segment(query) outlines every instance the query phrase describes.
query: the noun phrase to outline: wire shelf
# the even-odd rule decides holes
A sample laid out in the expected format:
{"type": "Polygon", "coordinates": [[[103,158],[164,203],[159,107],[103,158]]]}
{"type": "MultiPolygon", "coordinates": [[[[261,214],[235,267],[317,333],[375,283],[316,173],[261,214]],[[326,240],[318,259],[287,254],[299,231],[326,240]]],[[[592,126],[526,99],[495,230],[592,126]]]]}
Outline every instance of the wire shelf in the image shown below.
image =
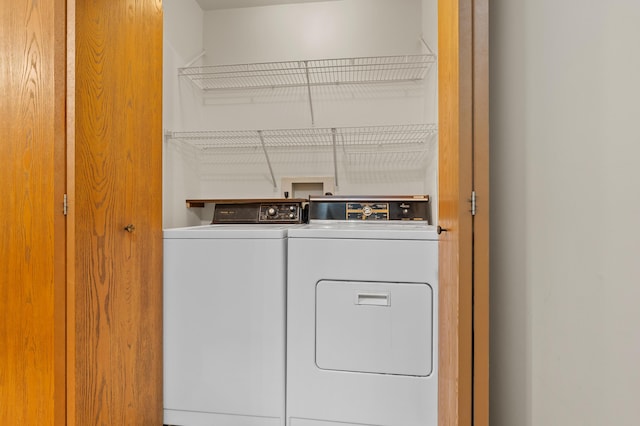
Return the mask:
{"type": "Polygon", "coordinates": [[[261,153],[263,160],[267,163],[274,189],[277,184],[270,155],[296,151],[302,147],[306,153],[313,148],[332,154],[335,183],[338,184],[338,152],[343,153],[348,162],[361,167],[363,162],[375,165],[395,160],[404,163],[410,160],[420,161],[433,152],[438,128],[435,124],[412,124],[404,125],[290,129],[180,132],[168,133],[169,139],[179,141],[201,153],[201,158],[218,158],[225,163],[235,158],[242,165],[242,153],[255,157],[261,153]]]}
{"type": "Polygon", "coordinates": [[[233,149],[252,148],[259,147],[261,143],[260,140],[259,131],[247,130],[246,131],[238,130],[236,131],[201,131],[179,132],[172,132],[170,135],[171,139],[179,141],[201,150],[218,149],[233,149]]]}
{"type": "Polygon", "coordinates": [[[225,65],[178,68],[178,76],[189,78],[201,90],[244,89],[345,84],[413,81],[424,79],[428,71],[436,59],[435,54],[430,54],[326,59],[225,65]]]}
{"type": "Polygon", "coordinates": [[[352,127],[316,128],[260,130],[173,132],[171,138],[188,144],[202,150],[243,148],[254,149],[263,146],[267,148],[324,147],[332,147],[336,145],[347,149],[359,147],[370,147],[388,150],[401,149],[406,145],[418,146],[426,144],[431,136],[437,135],[437,126],[433,124],[413,124],[405,125],[370,126],[352,127]]]}

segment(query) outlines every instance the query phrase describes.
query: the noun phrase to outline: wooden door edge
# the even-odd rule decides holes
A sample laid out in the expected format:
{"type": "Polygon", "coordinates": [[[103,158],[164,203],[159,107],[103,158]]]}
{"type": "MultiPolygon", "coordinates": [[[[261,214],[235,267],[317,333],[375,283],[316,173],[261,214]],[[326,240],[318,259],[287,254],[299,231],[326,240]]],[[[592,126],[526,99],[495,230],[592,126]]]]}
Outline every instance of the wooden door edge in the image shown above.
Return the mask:
{"type": "Polygon", "coordinates": [[[54,100],[55,104],[54,117],[54,169],[53,173],[54,193],[54,261],[54,317],[53,321],[54,335],[54,414],[53,421],[55,425],[66,425],[66,406],[67,402],[66,381],[67,370],[66,355],[66,341],[67,331],[66,326],[67,308],[66,294],[67,262],[68,258],[66,250],[66,220],[64,214],[64,196],[67,187],[66,176],[66,137],[67,131],[65,119],[66,115],[66,23],[65,0],[58,0],[53,5],[54,45],[54,100]]]}
{"type": "Polygon", "coordinates": [[[489,380],[489,326],[490,318],[489,285],[490,281],[489,260],[490,249],[489,242],[489,214],[490,210],[489,187],[489,19],[489,0],[474,0],[473,13],[473,122],[474,189],[476,204],[474,220],[473,287],[474,310],[473,315],[474,328],[473,333],[474,344],[473,349],[473,426],[489,426],[490,415],[489,410],[490,385],[489,380]]]}
{"type": "Polygon", "coordinates": [[[76,248],[75,241],[75,153],[76,146],[75,139],[75,65],[76,49],[75,45],[76,5],[76,0],[66,0],[66,135],[66,189],[67,199],[66,256],[67,260],[66,267],[66,368],[66,426],[72,426],[76,424],[75,415],[76,388],[75,363],[75,352],[76,348],[75,339],[76,332],[75,311],[76,284],[75,263],[76,248]]]}
{"type": "Polygon", "coordinates": [[[473,97],[472,0],[460,0],[452,2],[438,2],[439,126],[439,224],[448,231],[441,235],[440,245],[439,276],[439,382],[438,425],[443,426],[471,426],[473,419],[473,266],[472,247],[473,227],[469,200],[473,186],[473,97]]]}

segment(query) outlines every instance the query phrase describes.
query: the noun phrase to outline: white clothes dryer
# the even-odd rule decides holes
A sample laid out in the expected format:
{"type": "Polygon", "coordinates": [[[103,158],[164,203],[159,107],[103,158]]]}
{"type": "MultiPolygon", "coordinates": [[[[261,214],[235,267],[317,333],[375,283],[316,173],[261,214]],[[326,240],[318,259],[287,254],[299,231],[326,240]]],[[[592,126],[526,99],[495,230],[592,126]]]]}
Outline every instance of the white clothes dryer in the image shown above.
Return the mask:
{"type": "Polygon", "coordinates": [[[287,426],[437,426],[438,379],[437,362],[438,241],[435,228],[411,213],[418,210],[414,201],[381,200],[349,202],[334,198],[331,205],[325,205],[323,200],[311,200],[310,224],[289,231],[288,251],[287,358],[287,426]],[[403,220],[394,220],[392,203],[405,205],[400,214],[403,220]],[[332,212],[322,218],[332,216],[334,220],[317,220],[319,211],[332,212]]]}

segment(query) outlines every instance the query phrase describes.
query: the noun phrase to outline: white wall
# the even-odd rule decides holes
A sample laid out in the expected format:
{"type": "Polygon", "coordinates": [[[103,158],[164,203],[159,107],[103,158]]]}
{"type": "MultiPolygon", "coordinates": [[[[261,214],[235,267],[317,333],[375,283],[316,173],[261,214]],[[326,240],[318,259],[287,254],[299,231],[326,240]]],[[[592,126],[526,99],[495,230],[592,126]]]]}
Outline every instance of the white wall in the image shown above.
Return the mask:
{"type": "MultiPolygon", "coordinates": [[[[206,11],[190,32],[202,31],[199,47],[206,52],[202,59],[203,64],[230,64],[312,59],[413,54],[427,52],[420,38],[424,35],[432,47],[436,46],[437,13],[435,0],[344,0],[336,1],[206,11]],[[422,22],[427,8],[431,24],[422,22]]],[[[204,94],[186,79],[179,80],[173,88],[173,97],[165,101],[171,111],[165,122],[172,131],[207,130],[253,130],[342,127],[429,123],[437,122],[436,66],[424,82],[380,85],[320,86],[312,89],[314,119],[312,123],[306,87],[262,90],[230,90],[204,94]]],[[[269,153],[278,186],[274,188],[262,152],[235,154],[217,151],[197,153],[171,141],[168,148],[174,151],[168,164],[190,178],[176,181],[169,175],[166,184],[176,196],[167,200],[174,206],[166,209],[165,226],[194,224],[195,219],[177,212],[184,207],[184,198],[282,197],[281,178],[298,176],[334,176],[333,155],[329,149],[287,149],[269,153]],[[195,185],[191,175],[198,175],[195,185]]],[[[370,194],[427,193],[436,197],[436,142],[428,156],[338,153],[338,194],[370,194]]],[[[179,37],[179,27],[191,25],[186,17],[173,18],[172,12],[182,0],[165,0],[165,20],[172,23],[164,35],[169,40],[179,37]]],[[[172,82],[177,71],[178,63],[166,63],[165,73],[172,82]]],[[[192,49],[190,57],[183,54],[183,62],[199,53],[199,49],[192,49]]]]}
{"type": "Polygon", "coordinates": [[[637,426],[640,422],[640,190],[640,134],[637,124],[640,118],[640,57],[638,53],[640,4],[637,0],[613,0],[587,3],[576,0],[497,0],[491,2],[491,211],[492,334],[491,359],[491,426],[533,425],[538,426],[637,426]]]}
{"type": "Polygon", "coordinates": [[[340,1],[217,10],[206,12],[205,41],[208,63],[215,64],[280,61],[306,59],[339,58],[344,57],[410,54],[420,53],[422,47],[420,42],[421,28],[420,0],[344,0],[340,1]]]}
{"type": "MultiPolygon", "coordinates": [[[[184,122],[195,112],[185,108],[182,99],[191,93],[182,93],[176,70],[186,65],[203,52],[203,12],[195,0],[164,0],[163,5],[164,14],[163,77],[163,128],[167,131],[181,130],[185,126],[184,122]]],[[[199,224],[200,218],[185,208],[185,188],[199,187],[200,181],[193,161],[189,161],[189,151],[178,144],[165,140],[163,154],[163,224],[164,228],[199,224]]]]}

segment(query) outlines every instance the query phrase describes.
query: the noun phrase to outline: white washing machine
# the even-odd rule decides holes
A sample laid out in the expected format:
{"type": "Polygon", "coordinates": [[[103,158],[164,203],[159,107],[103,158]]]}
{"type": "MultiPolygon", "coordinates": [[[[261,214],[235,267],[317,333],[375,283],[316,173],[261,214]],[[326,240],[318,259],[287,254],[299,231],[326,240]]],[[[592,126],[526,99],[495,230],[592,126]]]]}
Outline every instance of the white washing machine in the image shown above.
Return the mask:
{"type": "Polygon", "coordinates": [[[214,222],[218,216],[226,224],[170,229],[164,231],[164,423],[168,425],[209,426],[284,426],[285,420],[285,327],[287,232],[291,224],[269,224],[281,216],[289,218],[294,211],[296,217],[285,220],[299,221],[300,209],[291,210],[291,203],[281,208],[270,203],[261,208],[260,221],[254,208],[245,204],[237,209],[232,205],[216,205],[214,222]],[[244,221],[253,220],[254,224],[232,224],[237,219],[244,221]]]}
{"type": "Polygon", "coordinates": [[[437,426],[438,377],[437,360],[438,241],[435,228],[428,225],[428,217],[421,212],[427,201],[410,198],[380,199],[322,198],[311,199],[310,224],[289,231],[288,245],[287,364],[287,426],[437,426]]]}

